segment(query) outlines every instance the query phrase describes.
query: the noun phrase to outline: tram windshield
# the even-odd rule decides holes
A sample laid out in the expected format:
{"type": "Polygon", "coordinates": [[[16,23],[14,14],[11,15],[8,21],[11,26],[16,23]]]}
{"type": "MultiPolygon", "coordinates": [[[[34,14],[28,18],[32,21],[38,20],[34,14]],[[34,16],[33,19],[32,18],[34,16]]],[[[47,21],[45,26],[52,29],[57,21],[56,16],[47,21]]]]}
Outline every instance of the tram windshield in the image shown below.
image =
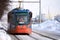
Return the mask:
{"type": "Polygon", "coordinates": [[[17,16],[18,25],[19,24],[24,24],[28,22],[28,20],[27,16],[17,16]]]}

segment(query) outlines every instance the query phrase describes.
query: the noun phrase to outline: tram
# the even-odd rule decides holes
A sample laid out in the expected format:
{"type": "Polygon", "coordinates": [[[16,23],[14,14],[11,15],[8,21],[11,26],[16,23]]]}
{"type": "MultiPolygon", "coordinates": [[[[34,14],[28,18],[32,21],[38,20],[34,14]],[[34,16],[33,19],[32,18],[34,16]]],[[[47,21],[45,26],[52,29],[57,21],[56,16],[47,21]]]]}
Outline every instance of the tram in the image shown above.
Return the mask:
{"type": "Polygon", "coordinates": [[[9,25],[8,32],[14,34],[25,34],[26,33],[27,34],[31,34],[32,33],[31,20],[32,16],[32,12],[31,11],[27,9],[22,9],[16,8],[14,9],[8,13],[8,21],[9,25]]]}

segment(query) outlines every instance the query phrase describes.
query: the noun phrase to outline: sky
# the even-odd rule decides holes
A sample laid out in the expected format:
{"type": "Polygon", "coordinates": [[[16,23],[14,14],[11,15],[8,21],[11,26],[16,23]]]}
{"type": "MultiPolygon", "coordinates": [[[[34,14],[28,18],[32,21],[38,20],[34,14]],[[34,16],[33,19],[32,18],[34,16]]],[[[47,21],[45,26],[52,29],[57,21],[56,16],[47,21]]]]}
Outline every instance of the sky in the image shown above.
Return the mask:
{"type": "Polygon", "coordinates": [[[48,9],[50,13],[55,14],[59,14],[60,12],[60,0],[41,0],[41,12],[44,13],[48,13],[48,9]]]}

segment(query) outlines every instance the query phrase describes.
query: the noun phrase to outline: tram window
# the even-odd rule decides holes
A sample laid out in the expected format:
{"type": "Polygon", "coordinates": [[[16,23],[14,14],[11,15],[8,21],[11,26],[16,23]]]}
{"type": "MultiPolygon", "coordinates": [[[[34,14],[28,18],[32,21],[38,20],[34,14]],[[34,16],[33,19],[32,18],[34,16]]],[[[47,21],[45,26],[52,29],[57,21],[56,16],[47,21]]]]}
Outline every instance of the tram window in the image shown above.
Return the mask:
{"type": "Polygon", "coordinates": [[[28,20],[27,16],[17,16],[17,20],[19,24],[25,24],[28,20]]]}

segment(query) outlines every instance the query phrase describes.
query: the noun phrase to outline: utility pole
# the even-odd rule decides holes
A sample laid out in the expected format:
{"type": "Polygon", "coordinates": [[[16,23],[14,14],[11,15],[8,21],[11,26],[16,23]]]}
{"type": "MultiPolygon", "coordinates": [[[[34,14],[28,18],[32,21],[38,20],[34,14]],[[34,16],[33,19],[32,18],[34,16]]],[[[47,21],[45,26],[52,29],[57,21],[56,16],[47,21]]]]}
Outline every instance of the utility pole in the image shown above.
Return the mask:
{"type": "Polygon", "coordinates": [[[22,0],[18,0],[19,6],[20,9],[21,7],[22,0]]]}
{"type": "Polygon", "coordinates": [[[41,0],[39,0],[39,18],[41,24],[41,0]]]}

